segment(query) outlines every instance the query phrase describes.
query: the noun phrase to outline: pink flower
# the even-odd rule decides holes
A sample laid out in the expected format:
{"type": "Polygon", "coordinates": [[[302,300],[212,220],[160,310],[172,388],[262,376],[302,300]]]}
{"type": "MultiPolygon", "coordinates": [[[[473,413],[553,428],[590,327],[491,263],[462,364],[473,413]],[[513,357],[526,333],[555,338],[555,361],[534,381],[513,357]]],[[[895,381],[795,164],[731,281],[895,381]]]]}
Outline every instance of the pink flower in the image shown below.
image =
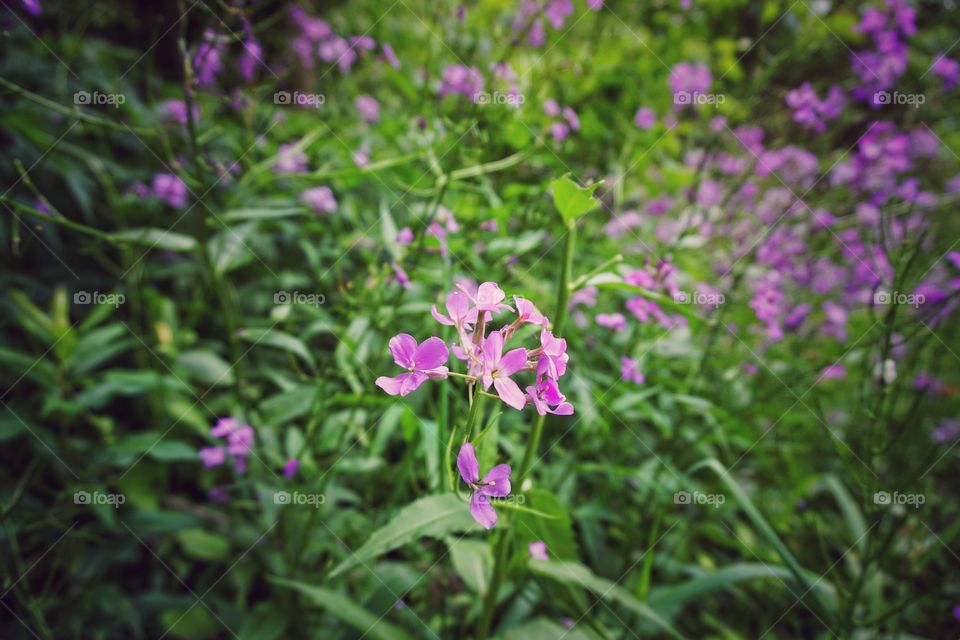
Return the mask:
{"type": "Polygon", "coordinates": [[[379,104],[377,100],[371,96],[365,94],[357,97],[354,102],[355,106],[360,113],[362,118],[369,123],[374,123],[379,120],[380,110],[379,104]]]}
{"type": "Polygon", "coordinates": [[[545,327],[547,323],[547,318],[539,311],[533,303],[523,298],[514,296],[514,300],[517,310],[518,315],[517,322],[522,323],[537,324],[545,327]]]}
{"type": "Polygon", "coordinates": [[[509,495],[511,490],[510,475],[512,470],[510,466],[506,464],[495,465],[480,481],[479,470],[479,464],[472,444],[468,442],[463,444],[457,456],[457,465],[461,477],[473,490],[470,500],[470,512],[475,521],[486,529],[490,529],[496,524],[498,517],[488,497],[505,497],[509,495]]]}
{"type": "Polygon", "coordinates": [[[291,478],[295,475],[298,470],[300,466],[300,461],[295,458],[291,458],[284,464],[283,471],[285,478],[291,478]]]}
{"type": "Polygon", "coordinates": [[[537,378],[546,376],[555,380],[565,374],[569,357],[566,353],[566,339],[556,338],[548,329],[542,329],[541,334],[541,340],[540,355],[537,367],[537,378]]]}
{"type": "Polygon", "coordinates": [[[575,412],[573,405],[567,402],[565,396],[560,393],[556,380],[550,378],[546,378],[538,382],[536,386],[530,386],[526,388],[527,395],[540,416],[541,415],[551,414],[558,415],[571,415],[575,412]]]}
{"type": "Polygon", "coordinates": [[[409,245],[412,241],[414,237],[412,230],[408,227],[403,227],[398,233],[395,240],[398,244],[405,245],[409,245]]]}
{"type": "Polygon", "coordinates": [[[484,342],[482,351],[483,365],[482,381],[485,391],[493,384],[499,396],[505,403],[514,408],[520,410],[526,405],[526,399],[523,392],[516,383],[509,377],[524,367],[527,361],[526,350],[522,347],[503,354],[504,339],[502,333],[493,330],[484,342]]]}
{"type": "Polygon", "coordinates": [[[656,113],[650,107],[642,107],[637,110],[634,119],[634,123],[638,128],[646,130],[652,128],[656,123],[656,113]]]}
{"type": "Polygon", "coordinates": [[[606,328],[616,331],[624,329],[627,327],[626,319],[622,313],[614,313],[612,314],[598,314],[596,317],[596,321],[597,325],[606,328]]]}
{"type": "Polygon", "coordinates": [[[393,68],[397,70],[401,68],[401,64],[392,47],[389,43],[385,42],[381,44],[383,54],[385,59],[393,68]]]}
{"type": "Polygon", "coordinates": [[[448,326],[454,326],[460,331],[477,322],[477,309],[470,307],[470,300],[467,295],[461,292],[451,292],[447,297],[446,306],[449,317],[439,313],[435,304],[431,308],[431,313],[435,320],[441,324],[448,326]]]}
{"type": "Polygon", "coordinates": [[[418,345],[415,339],[410,334],[399,334],[389,340],[389,348],[397,365],[408,371],[392,378],[381,376],[374,383],[390,395],[407,396],[429,378],[447,378],[449,369],[444,365],[449,355],[446,344],[440,338],[430,337],[418,345]]]}
{"type": "Polygon", "coordinates": [[[645,375],[639,370],[639,366],[637,360],[627,357],[621,357],[621,377],[625,380],[631,381],[637,384],[643,384],[645,381],[645,375]]]}
{"type": "MultiPolygon", "coordinates": [[[[547,554],[547,545],[542,541],[538,540],[529,544],[528,549],[530,556],[534,559],[547,561],[549,558],[547,554]]],[[[602,0],[600,0],[600,6],[602,6],[602,0]]]]}
{"type": "Polygon", "coordinates": [[[209,468],[218,466],[224,463],[226,458],[226,450],[222,447],[206,447],[199,450],[199,455],[204,465],[209,468]]]}
{"type": "Polygon", "coordinates": [[[187,187],[183,180],[179,177],[173,174],[166,174],[160,173],[153,176],[152,188],[153,194],[171,207],[177,208],[181,208],[185,206],[187,198],[187,187]]]}
{"type": "Polygon", "coordinates": [[[337,203],[331,190],[326,187],[316,187],[304,191],[301,195],[301,200],[317,213],[331,213],[336,211],[337,203]]]}
{"type": "Polygon", "coordinates": [[[466,288],[462,283],[457,285],[459,289],[466,294],[475,307],[476,311],[488,312],[496,314],[504,309],[511,310],[510,306],[502,303],[506,295],[496,282],[483,282],[474,293],[466,288]]]}

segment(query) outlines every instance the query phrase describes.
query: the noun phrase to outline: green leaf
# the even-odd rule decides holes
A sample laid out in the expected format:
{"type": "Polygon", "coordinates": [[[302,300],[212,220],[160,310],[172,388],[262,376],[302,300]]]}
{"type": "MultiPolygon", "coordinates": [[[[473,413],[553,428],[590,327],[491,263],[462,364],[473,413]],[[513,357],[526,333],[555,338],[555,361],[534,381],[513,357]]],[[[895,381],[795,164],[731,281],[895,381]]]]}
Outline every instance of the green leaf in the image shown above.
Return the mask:
{"type": "Polygon", "coordinates": [[[493,566],[493,559],[489,544],[484,541],[459,538],[447,540],[454,569],[463,579],[467,586],[481,596],[486,593],[493,566]]]}
{"type": "Polygon", "coordinates": [[[383,620],[383,616],[374,614],[356,604],[356,599],[331,590],[313,586],[302,582],[280,578],[272,577],[268,580],[277,585],[292,588],[307,596],[311,601],[342,621],[363,633],[365,638],[370,638],[376,640],[412,640],[411,636],[399,628],[383,620]]]}
{"type": "Polygon", "coordinates": [[[361,563],[366,563],[383,554],[425,537],[441,538],[453,532],[477,530],[478,526],[470,516],[468,503],[452,493],[423,497],[400,510],[388,524],[375,531],[359,549],[341,562],[328,576],[332,578],[361,563]]]}
{"type": "Polygon", "coordinates": [[[215,353],[208,350],[197,350],[181,353],[177,359],[177,363],[185,369],[190,379],[209,386],[227,386],[233,384],[234,380],[231,366],[215,353]]]}
{"type": "Polygon", "coordinates": [[[567,226],[572,226],[584,214],[599,206],[599,201],[592,194],[598,184],[594,184],[589,187],[581,187],[566,175],[553,181],[550,186],[550,192],[553,196],[554,204],[567,226]]]}
{"type": "Polygon", "coordinates": [[[197,449],[181,441],[174,441],[162,440],[150,448],[147,455],[151,458],[163,462],[186,461],[196,461],[198,458],[197,449]]]}
{"type": "Polygon", "coordinates": [[[658,627],[672,638],[684,638],[672,625],[649,606],[637,599],[625,589],[606,579],[596,575],[588,568],[578,562],[530,560],[530,569],[535,573],[555,580],[563,584],[585,588],[601,599],[610,602],[617,603],[658,627]]]}
{"type": "Polygon", "coordinates": [[[551,558],[574,559],[578,558],[571,519],[566,509],[552,493],[538,488],[525,494],[526,499],[525,506],[553,517],[545,518],[529,512],[521,511],[516,515],[518,525],[515,529],[518,541],[525,548],[529,543],[540,540],[546,544],[551,558]]]}
{"type": "Polygon", "coordinates": [[[157,249],[178,252],[188,252],[194,250],[197,246],[197,240],[190,236],[156,228],[137,228],[110,233],[110,240],[133,243],[157,249]]]}
{"type": "Polygon", "coordinates": [[[228,539],[222,536],[211,533],[203,529],[189,529],[177,533],[177,539],[185,554],[198,559],[211,561],[220,560],[226,557],[230,549],[230,543],[228,539]]]}
{"type": "Polygon", "coordinates": [[[270,208],[262,207],[260,208],[244,208],[231,210],[225,213],[220,216],[221,220],[228,222],[236,222],[256,220],[270,220],[303,215],[306,211],[301,207],[288,207],[270,208]]]}
{"type": "Polygon", "coordinates": [[[300,339],[277,330],[269,329],[250,328],[241,330],[239,334],[241,338],[248,342],[270,346],[292,353],[300,358],[313,369],[315,369],[315,360],[306,346],[300,339]]]}
{"type": "Polygon", "coordinates": [[[560,637],[564,640],[588,640],[593,637],[582,632],[575,626],[569,630],[556,622],[544,617],[540,617],[522,625],[510,628],[497,636],[498,640],[556,640],[560,637]]]}

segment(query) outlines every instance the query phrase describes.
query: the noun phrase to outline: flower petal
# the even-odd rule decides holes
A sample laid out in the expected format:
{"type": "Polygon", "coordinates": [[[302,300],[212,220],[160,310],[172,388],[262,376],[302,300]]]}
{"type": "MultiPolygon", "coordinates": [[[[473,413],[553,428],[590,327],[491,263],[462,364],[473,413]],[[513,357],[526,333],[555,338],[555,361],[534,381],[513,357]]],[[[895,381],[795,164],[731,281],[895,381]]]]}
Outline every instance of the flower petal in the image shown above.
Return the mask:
{"type": "Polygon", "coordinates": [[[479,464],[472,444],[468,442],[462,445],[457,457],[457,463],[458,469],[462,478],[466,483],[471,484],[475,483],[479,481],[479,464]]]}
{"type": "Polygon", "coordinates": [[[396,379],[401,380],[400,394],[403,398],[416,390],[422,383],[428,380],[428,377],[425,373],[418,371],[402,374],[396,377],[396,379]]]}
{"type": "Polygon", "coordinates": [[[512,379],[503,377],[498,377],[493,380],[494,385],[500,398],[508,405],[518,410],[522,410],[526,403],[526,397],[517,384],[512,379]]]}
{"type": "Polygon", "coordinates": [[[510,475],[512,471],[510,465],[504,464],[500,464],[492,468],[484,477],[482,483],[492,483],[494,484],[484,486],[479,490],[485,495],[497,497],[505,497],[510,494],[511,488],[510,475]]]}
{"type": "Polygon", "coordinates": [[[499,362],[498,370],[501,375],[511,375],[524,367],[527,361],[526,350],[522,347],[509,351],[499,362]]]}
{"type": "Polygon", "coordinates": [[[399,395],[402,383],[402,381],[399,376],[393,378],[389,377],[381,376],[376,379],[375,384],[390,395],[394,396],[399,395]]]}
{"type": "Polygon", "coordinates": [[[431,314],[436,321],[443,325],[449,326],[453,326],[455,324],[453,320],[439,313],[435,304],[431,306],[431,314]]]}
{"type": "Polygon", "coordinates": [[[446,345],[444,341],[437,337],[430,337],[422,342],[416,349],[414,357],[415,366],[417,370],[433,369],[441,366],[445,364],[449,357],[449,353],[446,345]]]}
{"type": "Polygon", "coordinates": [[[405,369],[413,368],[415,365],[415,361],[414,357],[417,350],[417,342],[411,335],[403,333],[397,335],[390,339],[389,344],[389,348],[397,365],[405,369]]]}
{"type": "Polygon", "coordinates": [[[471,496],[470,503],[470,513],[477,523],[486,529],[492,528],[497,522],[497,515],[488,497],[479,493],[475,493],[471,496]]]}

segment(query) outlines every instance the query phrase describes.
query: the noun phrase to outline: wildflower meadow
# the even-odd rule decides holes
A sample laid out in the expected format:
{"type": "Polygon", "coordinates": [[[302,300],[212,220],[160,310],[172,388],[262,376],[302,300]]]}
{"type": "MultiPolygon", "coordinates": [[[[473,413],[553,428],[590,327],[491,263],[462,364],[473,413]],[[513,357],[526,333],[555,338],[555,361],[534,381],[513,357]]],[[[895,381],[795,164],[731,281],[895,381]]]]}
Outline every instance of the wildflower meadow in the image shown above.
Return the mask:
{"type": "Polygon", "coordinates": [[[477,640],[738,639],[936,640],[960,637],[960,12],[957,0],[338,0],[0,0],[0,639],[462,639],[477,640]]]}

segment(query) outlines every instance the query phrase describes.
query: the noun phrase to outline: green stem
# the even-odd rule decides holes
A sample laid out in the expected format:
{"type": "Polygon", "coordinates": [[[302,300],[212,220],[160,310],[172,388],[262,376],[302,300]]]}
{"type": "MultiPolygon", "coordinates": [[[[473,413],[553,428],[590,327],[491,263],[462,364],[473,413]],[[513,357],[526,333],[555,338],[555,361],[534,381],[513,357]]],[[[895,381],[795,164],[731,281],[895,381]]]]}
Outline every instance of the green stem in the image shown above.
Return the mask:
{"type": "MultiPolygon", "coordinates": [[[[495,562],[489,586],[484,596],[483,608],[476,636],[478,640],[486,640],[490,631],[498,592],[504,577],[515,519],[511,518],[506,530],[502,532],[497,542],[494,554],[495,562]]],[[[564,258],[560,278],[557,284],[557,305],[554,315],[553,334],[560,335],[566,322],[576,238],[576,222],[567,225],[564,250],[564,258]]],[[[546,417],[538,415],[533,424],[519,471],[513,480],[515,486],[521,487],[524,480],[531,468],[538,448],[546,417]]]]}

